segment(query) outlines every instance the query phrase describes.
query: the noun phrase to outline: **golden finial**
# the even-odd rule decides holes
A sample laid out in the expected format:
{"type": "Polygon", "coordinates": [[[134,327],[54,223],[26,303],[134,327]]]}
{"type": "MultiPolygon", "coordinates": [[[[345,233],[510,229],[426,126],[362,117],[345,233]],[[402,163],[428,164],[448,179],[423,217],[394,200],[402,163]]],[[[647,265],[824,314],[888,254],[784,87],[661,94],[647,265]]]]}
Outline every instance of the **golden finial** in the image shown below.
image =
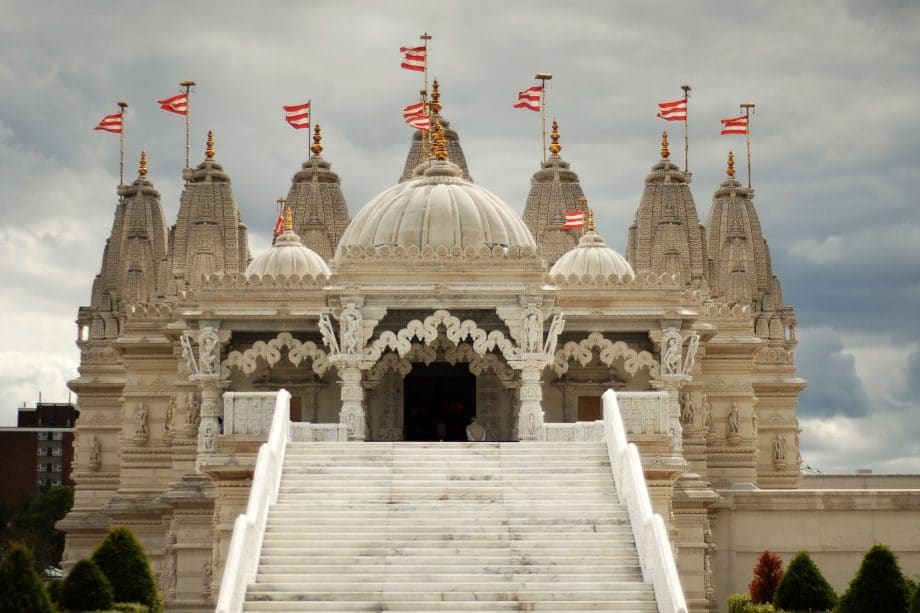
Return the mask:
{"type": "Polygon", "coordinates": [[[146,151],[142,149],[140,155],[140,160],[138,174],[141,176],[146,176],[147,172],[147,156],[146,151]]]}
{"type": "Polygon", "coordinates": [[[285,221],[284,225],[285,231],[293,231],[293,226],[292,211],[290,206],[285,206],[285,221]]]}
{"type": "Polygon", "coordinates": [[[587,232],[595,232],[595,219],[593,209],[589,208],[587,214],[587,232]]]}
{"type": "Polygon", "coordinates": [[[730,150],[728,154],[727,165],[727,176],[733,178],[735,175],[734,163],[733,152],[730,150]]]}
{"type": "Polygon", "coordinates": [[[585,211],[587,207],[586,208],[587,201],[586,197],[582,196],[578,198],[578,202],[580,209],[580,210],[585,211]]]}
{"type": "Polygon", "coordinates": [[[437,79],[434,79],[432,86],[431,100],[430,107],[432,114],[439,114],[442,108],[442,105],[440,101],[439,83],[437,79]]]}
{"type": "Polygon", "coordinates": [[[313,143],[310,148],[312,153],[316,156],[319,156],[323,150],[323,147],[321,143],[322,139],[321,131],[321,127],[319,123],[316,123],[314,127],[313,143]]]}
{"type": "Polygon", "coordinates": [[[558,156],[559,152],[560,152],[562,147],[559,143],[560,134],[558,130],[558,123],[555,118],[552,123],[551,142],[549,149],[553,156],[558,156]]]}
{"type": "Polygon", "coordinates": [[[205,155],[207,159],[213,159],[215,152],[214,148],[213,131],[209,129],[208,136],[206,146],[205,155]]]}
{"type": "Polygon", "coordinates": [[[663,131],[662,136],[661,144],[661,148],[660,152],[662,159],[668,159],[669,157],[668,136],[667,131],[663,131]]]}
{"type": "Polygon", "coordinates": [[[438,160],[447,160],[448,156],[446,145],[445,132],[440,120],[436,120],[432,137],[433,142],[432,153],[438,160]]]}

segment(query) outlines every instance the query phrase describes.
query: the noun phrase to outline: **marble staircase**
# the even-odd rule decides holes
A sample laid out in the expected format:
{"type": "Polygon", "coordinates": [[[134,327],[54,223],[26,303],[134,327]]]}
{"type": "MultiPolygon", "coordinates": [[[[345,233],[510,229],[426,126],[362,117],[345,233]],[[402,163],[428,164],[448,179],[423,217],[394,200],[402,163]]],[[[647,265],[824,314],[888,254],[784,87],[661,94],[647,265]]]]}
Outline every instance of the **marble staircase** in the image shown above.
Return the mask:
{"type": "Polygon", "coordinates": [[[605,443],[288,443],[277,503],[270,510],[255,581],[248,586],[244,611],[614,611],[633,612],[658,611],[652,584],[643,581],[627,512],[618,502],[605,443]]]}

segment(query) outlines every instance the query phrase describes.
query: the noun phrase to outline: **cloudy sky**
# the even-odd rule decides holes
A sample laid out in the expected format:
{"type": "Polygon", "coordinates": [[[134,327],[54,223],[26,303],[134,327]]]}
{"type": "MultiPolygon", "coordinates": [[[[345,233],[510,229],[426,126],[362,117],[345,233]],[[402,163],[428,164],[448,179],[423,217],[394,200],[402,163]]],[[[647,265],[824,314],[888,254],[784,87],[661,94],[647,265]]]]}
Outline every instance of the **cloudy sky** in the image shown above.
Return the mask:
{"type": "Polygon", "coordinates": [[[743,149],[743,137],[719,137],[719,118],[734,115],[743,100],[757,103],[751,129],[755,199],[787,303],[796,307],[800,324],[797,363],[810,385],[799,401],[804,461],[822,471],[920,472],[920,219],[915,182],[920,126],[920,3],[815,2],[690,3],[528,2],[42,2],[0,0],[0,332],[0,425],[14,424],[17,405],[67,400],[66,381],[77,373],[75,312],[87,303],[117,200],[118,137],[91,129],[122,97],[130,103],[127,136],[128,180],[134,180],[139,149],[148,149],[151,179],[161,192],[169,224],[177,213],[184,153],[182,117],[158,110],[154,100],[176,93],[179,80],[194,79],[192,163],[200,161],[208,128],[216,132],[217,158],[230,173],[255,254],[268,245],[275,203],[306,156],[306,136],[283,123],[279,106],[311,99],[325,133],[326,157],[340,175],[351,213],[399,178],[411,134],[399,117],[401,107],[417,99],[419,74],[400,70],[398,49],[426,30],[434,34],[430,65],[442,84],[444,112],[458,131],[474,178],[520,211],[541,156],[539,115],[511,108],[517,91],[532,84],[535,71],[553,72],[548,105],[561,124],[563,157],[571,162],[597,215],[600,232],[621,251],[663,128],[681,129],[655,118],[656,102],[680,97],[680,83],[691,83],[690,160],[696,205],[703,220],[724,170],[726,151],[743,149]]]}

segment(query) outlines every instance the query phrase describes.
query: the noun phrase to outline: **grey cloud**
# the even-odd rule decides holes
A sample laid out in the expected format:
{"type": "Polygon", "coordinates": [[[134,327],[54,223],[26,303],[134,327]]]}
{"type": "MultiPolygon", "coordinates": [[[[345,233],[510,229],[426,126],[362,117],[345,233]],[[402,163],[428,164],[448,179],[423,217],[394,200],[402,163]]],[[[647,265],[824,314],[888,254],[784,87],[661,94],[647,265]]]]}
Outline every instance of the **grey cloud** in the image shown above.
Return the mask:
{"type": "Polygon", "coordinates": [[[800,343],[796,357],[800,375],[809,380],[809,387],[800,395],[799,414],[803,416],[821,416],[842,415],[850,417],[863,416],[871,411],[870,403],[856,370],[854,357],[844,352],[844,348],[839,333],[829,327],[811,328],[803,327],[799,333],[800,343]]]}

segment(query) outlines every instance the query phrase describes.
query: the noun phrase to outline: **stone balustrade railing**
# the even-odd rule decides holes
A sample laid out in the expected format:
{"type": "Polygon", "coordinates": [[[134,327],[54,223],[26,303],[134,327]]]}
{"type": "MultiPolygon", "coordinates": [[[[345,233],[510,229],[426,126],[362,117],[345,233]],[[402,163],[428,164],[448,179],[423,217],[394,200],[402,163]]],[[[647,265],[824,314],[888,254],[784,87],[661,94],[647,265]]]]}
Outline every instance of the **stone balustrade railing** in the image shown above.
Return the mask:
{"type": "Polygon", "coordinates": [[[619,499],[626,507],[629,515],[644,579],[652,583],[660,613],[687,613],[687,607],[664,522],[661,516],[653,513],[638,449],[634,443],[628,443],[626,430],[615,392],[609,389],[603,396],[604,427],[609,456],[619,499]]]}
{"type": "MultiPolygon", "coordinates": [[[[256,463],[246,512],[237,517],[225,564],[216,611],[220,613],[237,613],[242,611],[247,585],[254,581],[266,528],[269,508],[277,500],[286,448],[290,438],[290,393],[285,390],[266,394],[275,400],[267,442],[260,447],[256,463]]],[[[233,393],[229,402],[232,411],[234,406],[264,406],[266,393],[233,393]],[[245,401],[249,396],[253,402],[245,401]]],[[[225,421],[225,435],[228,425],[225,421]]]]}

